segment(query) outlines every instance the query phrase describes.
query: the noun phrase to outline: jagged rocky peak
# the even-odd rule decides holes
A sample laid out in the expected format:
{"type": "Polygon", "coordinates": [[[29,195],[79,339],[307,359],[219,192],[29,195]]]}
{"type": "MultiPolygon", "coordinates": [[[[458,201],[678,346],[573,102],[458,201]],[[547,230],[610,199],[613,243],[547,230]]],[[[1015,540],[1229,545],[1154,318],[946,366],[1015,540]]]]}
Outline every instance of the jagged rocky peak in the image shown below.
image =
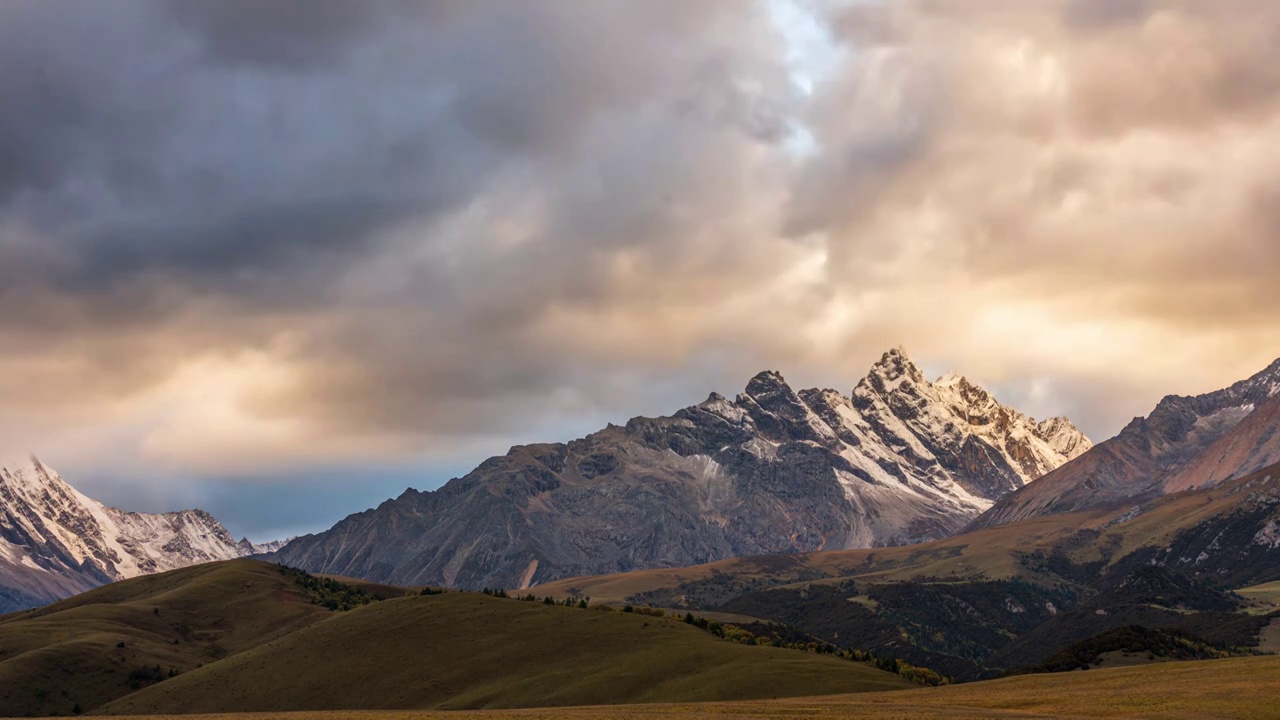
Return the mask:
{"type": "Polygon", "coordinates": [[[973,383],[963,376],[956,373],[950,373],[938,379],[933,385],[941,391],[945,391],[958,405],[966,410],[971,414],[979,414],[986,415],[1002,407],[986,389],[973,383]]]}
{"type": "Polygon", "coordinates": [[[735,403],[750,416],[759,433],[772,442],[819,440],[824,434],[814,421],[813,412],[788,384],[781,374],[775,371],[764,371],[753,377],[735,403]]]}
{"type": "Polygon", "coordinates": [[[1037,427],[1040,436],[1046,440],[1056,451],[1073,458],[1092,448],[1092,443],[1087,437],[1069,418],[1060,416],[1047,419],[1039,423],[1037,427]]]}
{"type": "Polygon", "coordinates": [[[236,544],[237,550],[241,557],[245,557],[255,555],[262,555],[277,552],[291,541],[297,536],[290,536],[283,539],[270,541],[262,543],[254,543],[248,537],[243,537],[236,544]]]}
{"type": "Polygon", "coordinates": [[[891,393],[898,390],[904,385],[919,385],[928,382],[920,369],[908,356],[904,348],[896,347],[884,353],[880,359],[873,365],[863,381],[881,394],[891,393]]]}
{"type": "Polygon", "coordinates": [[[633,418],[621,429],[596,433],[533,457],[523,448],[489,460],[435,492],[410,494],[344,520],[328,532],[296,539],[276,555],[281,561],[315,571],[409,584],[522,587],[559,578],[638,568],[701,564],[730,557],[902,544],[944,538],[989,507],[995,499],[1069,460],[1079,448],[1040,439],[1037,424],[998,405],[984,390],[956,375],[935,388],[900,347],[884,354],[849,397],[830,389],[795,389],[776,370],[758,373],[733,400],[716,393],[667,417],[633,418]],[[971,423],[981,412],[1010,419],[1005,432],[997,422],[971,423]]]}
{"type": "Polygon", "coordinates": [[[768,370],[757,374],[749,381],[743,393],[739,398],[740,402],[748,400],[765,407],[781,404],[788,405],[798,403],[798,397],[794,391],[788,384],[782,374],[776,371],[768,370]]]}

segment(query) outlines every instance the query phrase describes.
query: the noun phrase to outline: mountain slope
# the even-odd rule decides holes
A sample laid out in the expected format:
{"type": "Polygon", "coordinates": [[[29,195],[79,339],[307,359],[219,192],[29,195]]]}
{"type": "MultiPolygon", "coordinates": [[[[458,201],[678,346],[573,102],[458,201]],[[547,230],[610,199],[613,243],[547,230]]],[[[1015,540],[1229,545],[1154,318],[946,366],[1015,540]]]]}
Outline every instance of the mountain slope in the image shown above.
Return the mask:
{"type": "Polygon", "coordinates": [[[1250,606],[1224,589],[1250,587],[1280,579],[1280,464],[1215,487],[1162,496],[1136,507],[1094,508],[985,528],[922,545],[734,559],[703,566],[567,579],[547,584],[539,591],[557,596],[589,596],[598,600],[727,613],[789,624],[826,641],[891,655],[966,680],[1039,664],[1077,641],[1130,625],[1186,632],[1227,651],[1258,646],[1270,626],[1280,627],[1280,610],[1260,602],[1250,606]]]}
{"type": "Polygon", "coordinates": [[[245,553],[215,518],[200,509],[156,514],[128,512],[113,508],[78,492],[51,469],[33,458],[28,464],[0,468],[0,612],[34,606],[113,581],[207,562],[235,558],[245,553]]]}
{"type": "Polygon", "coordinates": [[[733,556],[903,544],[947,536],[989,507],[993,500],[1088,449],[1091,443],[1064,418],[1039,423],[996,402],[986,391],[955,375],[931,384],[901,350],[887,352],[847,398],[834,390],[793,390],[777,372],[761,373],[732,401],[713,393],[705,402],[662,418],[637,418],[570,443],[519,446],[432,493],[410,490],[372,510],[350,516],[324,533],[295,539],[275,555],[280,561],[313,571],[409,585],[492,586],[520,588],[558,578],[648,567],[690,565],[733,556]]]}
{"type": "Polygon", "coordinates": [[[1213,485],[1243,475],[1280,460],[1280,439],[1276,432],[1276,422],[1280,417],[1280,359],[1263,371],[1226,389],[1195,397],[1169,396],[1163,399],[1147,418],[1136,418],[1114,438],[1104,442],[1030,485],[1002,498],[972,524],[973,528],[997,525],[1034,517],[1112,503],[1138,501],[1171,492],[1213,485]]]}

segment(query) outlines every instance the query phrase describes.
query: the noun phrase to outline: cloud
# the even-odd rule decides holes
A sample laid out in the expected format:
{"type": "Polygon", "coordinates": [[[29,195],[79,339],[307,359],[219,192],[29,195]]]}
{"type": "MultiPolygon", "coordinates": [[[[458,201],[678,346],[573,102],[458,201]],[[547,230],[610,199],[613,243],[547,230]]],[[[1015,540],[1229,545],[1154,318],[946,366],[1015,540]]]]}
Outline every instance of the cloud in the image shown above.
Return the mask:
{"type": "Polygon", "coordinates": [[[774,367],[796,382],[849,389],[883,348],[904,343],[930,370],[967,372],[1038,415],[1068,414],[1101,438],[1169,392],[1207,391],[1250,373],[1280,354],[1280,307],[1269,278],[1280,262],[1276,134],[1280,129],[1280,10],[1243,0],[1209,4],[1185,0],[946,3],[921,0],[823,5],[744,3],[182,2],[43,0],[0,5],[0,120],[0,435],[70,471],[112,467],[112,477],[299,477],[306,468],[427,462],[463,465],[518,440],[566,438],[633,414],[666,412],[774,367]],[[790,48],[798,37],[826,48],[790,48]]]}

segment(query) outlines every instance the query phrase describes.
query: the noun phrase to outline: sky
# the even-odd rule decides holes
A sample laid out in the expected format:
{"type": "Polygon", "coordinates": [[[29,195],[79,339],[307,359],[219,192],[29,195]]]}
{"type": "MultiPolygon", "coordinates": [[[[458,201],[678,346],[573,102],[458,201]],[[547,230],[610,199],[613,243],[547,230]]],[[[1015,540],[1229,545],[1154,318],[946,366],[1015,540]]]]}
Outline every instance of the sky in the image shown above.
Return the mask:
{"type": "Polygon", "coordinates": [[[1214,390],[1262,369],[1280,353],[1280,4],[1262,0],[899,0],[808,3],[797,0],[449,2],[314,0],[6,0],[0,17],[0,455],[37,454],[84,492],[127,509],[154,511],[200,505],[255,540],[318,529],[412,487],[429,489],[519,442],[566,440],[631,416],[665,414],[717,392],[733,395],[761,369],[780,370],[793,385],[850,389],[885,349],[902,345],[929,373],[961,372],[1034,417],[1066,415],[1100,441],[1168,395],[1214,390]]]}

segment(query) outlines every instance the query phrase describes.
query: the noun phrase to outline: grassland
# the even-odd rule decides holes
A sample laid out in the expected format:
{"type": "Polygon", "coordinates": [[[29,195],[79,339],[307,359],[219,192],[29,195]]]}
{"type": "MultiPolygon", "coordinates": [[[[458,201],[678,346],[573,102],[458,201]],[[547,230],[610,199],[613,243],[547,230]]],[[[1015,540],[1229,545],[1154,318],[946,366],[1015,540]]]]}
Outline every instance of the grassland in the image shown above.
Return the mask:
{"type": "MultiPolygon", "coordinates": [[[[1280,608],[1280,581],[1238,589],[1236,593],[1248,599],[1252,603],[1251,612],[1269,612],[1280,608]]],[[[1272,620],[1268,627],[1261,634],[1258,649],[1264,652],[1280,653],[1280,618],[1272,620]]]]}
{"type": "Polygon", "coordinates": [[[329,617],[329,613],[311,604],[299,587],[268,564],[254,561],[233,561],[179,570],[108,585],[37,610],[7,615],[0,621],[0,715],[70,714],[76,706],[86,711],[176,673],[185,673],[329,617]]]}
{"type": "Polygon", "coordinates": [[[1267,583],[1238,589],[1235,592],[1240,595],[1263,606],[1272,607],[1280,607],[1280,581],[1267,583]]]}
{"type": "MultiPolygon", "coordinates": [[[[1280,715],[1280,657],[1257,657],[1102,669],[1065,674],[1025,676],[964,685],[893,692],[748,702],[591,707],[457,713],[421,712],[350,712],[270,714],[291,720],[493,720],[549,718],[619,720],[661,720],[680,718],[719,720],[818,718],[871,718],[881,720],[920,720],[940,718],[1087,718],[1110,719],[1147,718],[1161,720],[1213,718],[1236,719],[1274,718],[1280,715]]],[[[213,715],[200,720],[257,720],[265,715],[213,715]]]]}
{"type": "Polygon", "coordinates": [[[483,708],[755,698],[893,689],[909,686],[898,677],[855,663],[788,650],[729,643],[674,619],[546,605],[469,593],[449,593],[423,597],[403,597],[358,608],[238,655],[129,695],[101,709],[105,713],[276,711],[316,708],[483,708]]]}
{"type": "Polygon", "coordinates": [[[321,598],[304,580],[317,580],[256,560],[210,564],[116,583],[41,609],[0,618],[0,716],[117,712],[212,712],[248,710],[469,708],[746,699],[898,689],[911,686],[902,678],[859,663],[787,649],[733,644],[675,619],[641,614],[557,606],[458,592],[424,596],[391,586],[346,588],[365,599],[343,612],[326,611],[324,602],[335,597],[328,582],[321,598]],[[362,604],[372,591],[387,599],[362,604]]]}

